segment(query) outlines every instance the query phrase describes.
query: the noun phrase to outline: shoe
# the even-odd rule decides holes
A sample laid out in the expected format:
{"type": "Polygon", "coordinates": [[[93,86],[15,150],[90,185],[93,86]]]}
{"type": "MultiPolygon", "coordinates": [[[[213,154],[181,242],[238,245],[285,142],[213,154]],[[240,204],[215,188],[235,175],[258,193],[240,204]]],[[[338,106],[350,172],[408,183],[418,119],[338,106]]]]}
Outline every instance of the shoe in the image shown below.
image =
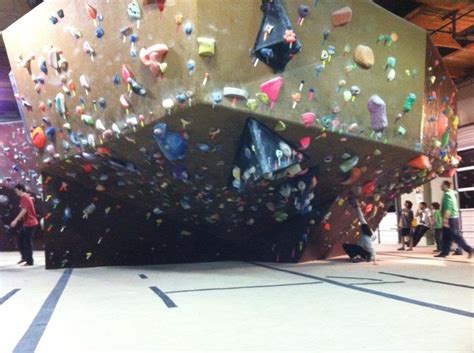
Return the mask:
{"type": "Polygon", "coordinates": [[[397,249],[398,251],[402,251],[406,249],[404,247],[402,248],[397,249]]]}
{"type": "Polygon", "coordinates": [[[23,259],[21,259],[21,260],[17,262],[17,264],[21,264],[27,261],[23,259]]]}
{"type": "Polygon", "coordinates": [[[33,263],[27,263],[29,262],[25,263],[21,266],[33,266],[33,263]]]}
{"type": "Polygon", "coordinates": [[[408,249],[405,251],[413,251],[413,249],[408,249]]]}
{"type": "Polygon", "coordinates": [[[447,256],[445,255],[440,253],[440,254],[433,256],[436,257],[444,258],[447,256]]]}

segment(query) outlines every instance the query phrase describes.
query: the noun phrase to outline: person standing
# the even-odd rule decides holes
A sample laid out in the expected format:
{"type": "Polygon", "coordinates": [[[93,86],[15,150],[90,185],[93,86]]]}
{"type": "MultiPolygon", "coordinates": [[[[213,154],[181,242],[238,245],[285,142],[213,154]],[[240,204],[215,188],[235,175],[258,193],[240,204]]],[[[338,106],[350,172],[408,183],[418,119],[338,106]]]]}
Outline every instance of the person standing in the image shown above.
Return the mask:
{"type": "Polygon", "coordinates": [[[441,212],[443,223],[443,245],[442,252],[434,257],[446,257],[449,253],[453,241],[468,253],[468,258],[471,258],[472,254],[472,247],[470,247],[459,233],[459,211],[455,191],[451,189],[452,182],[445,180],[440,188],[444,191],[441,204],[441,212]]]}
{"type": "Polygon", "coordinates": [[[440,209],[440,205],[437,201],[432,203],[432,208],[433,210],[431,218],[431,222],[433,226],[436,245],[436,250],[433,251],[442,251],[443,246],[442,237],[442,226],[443,224],[442,217],[440,209]]]}
{"type": "Polygon", "coordinates": [[[20,211],[16,218],[10,223],[11,227],[16,227],[19,221],[22,221],[22,226],[19,232],[18,241],[18,247],[21,255],[21,259],[17,264],[25,263],[24,266],[31,266],[34,264],[33,257],[33,239],[34,233],[38,224],[37,216],[33,201],[30,195],[26,191],[24,184],[18,184],[14,187],[16,195],[20,197],[20,211]]]}
{"type": "Polygon", "coordinates": [[[405,237],[409,237],[409,246],[410,246],[408,250],[411,251],[413,247],[413,238],[411,235],[411,227],[414,217],[413,212],[411,209],[413,205],[411,201],[405,200],[404,207],[401,212],[400,216],[399,225],[399,235],[402,243],[402,247],[397,250],[405,250],[405,237]]]}
{"type": "Polygon", "coordinates": [[[413,234],[413,246],[417,246],[417,245],[426,232],[430,229],[431,225],[431,214],[430,210],[427,206],[426,202],[420,202],[418,208],[416,212],[416,217],[418,218],[417,225],[413,234]]]}

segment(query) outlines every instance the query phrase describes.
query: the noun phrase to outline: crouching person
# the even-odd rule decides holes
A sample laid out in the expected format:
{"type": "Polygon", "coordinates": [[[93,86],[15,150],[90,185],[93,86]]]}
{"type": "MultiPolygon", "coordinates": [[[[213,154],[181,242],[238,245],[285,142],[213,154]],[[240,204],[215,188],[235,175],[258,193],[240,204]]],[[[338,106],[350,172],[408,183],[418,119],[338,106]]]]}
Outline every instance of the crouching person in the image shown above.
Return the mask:
{"type": "Polygon", "coordinates": [[[368,262],[373,261],[374,266],[376,263],[376,255],[375,250],[372,243],[373,233],[366,221],[362,211],[360,207],[360,203],[358,201],[356,209],[358,218],[361,224],[360,229],[361,233],[359,238],[356,244],[348,244],[350,243],[343,244],[343,248],[350,258],[352,262],[356,262],[358,259],[362,259],[368,262]]]}

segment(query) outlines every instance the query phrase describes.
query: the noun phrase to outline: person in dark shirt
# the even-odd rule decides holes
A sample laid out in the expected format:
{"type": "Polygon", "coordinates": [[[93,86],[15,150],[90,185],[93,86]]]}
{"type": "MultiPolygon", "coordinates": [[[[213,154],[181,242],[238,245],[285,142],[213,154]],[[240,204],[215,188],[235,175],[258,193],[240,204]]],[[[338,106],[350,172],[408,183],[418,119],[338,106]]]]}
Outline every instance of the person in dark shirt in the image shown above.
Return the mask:
{"type": "Polygon", "coordinates": [[[18,246],[21,256],[21,260],[17,263],[20,264],[24,263],[25,266],[33,266],[33,241],[32,239],[36,228],[38,224],[37,216],[33,201],[30,195],[26,191],[25,185],[20,184],[15,185],[15,194],[20,197],[20,206],[21,210],[15,219],[10,223],[11,227],[16,227],[19,221],[22,221],[22,226],[19,232],[18,241],[18,246]]]}
{"type": "Polygon", "coordinates": [[[411,251],[413,247],[413,238],[411,235],[411,225],[413,221],[414,217],[413,212],[411,209],[413,205],[411,201],[407,200],[404,204],[404,208],[402,210],[400,215],[399,228],[399,233],[401,240],[403,246],[397,250],[405,250],[405,237],[409,237],[409,242],[410,246],[408,250],[411,251]]]}

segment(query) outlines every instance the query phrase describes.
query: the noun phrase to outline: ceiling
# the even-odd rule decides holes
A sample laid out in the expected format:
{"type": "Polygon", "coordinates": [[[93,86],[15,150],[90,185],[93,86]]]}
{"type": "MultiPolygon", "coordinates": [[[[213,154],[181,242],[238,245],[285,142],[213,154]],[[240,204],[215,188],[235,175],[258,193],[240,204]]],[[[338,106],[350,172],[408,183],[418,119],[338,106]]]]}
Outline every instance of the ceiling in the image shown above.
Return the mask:
{"type": "Polygon", "coordinates": [[[434,0],[375,0],[376,3],[388,10],[414,24],[427,30],[434,44],[438,49],[448,70],[450,75],[457,84],[474,76],[474,1],[434,0]]]}

